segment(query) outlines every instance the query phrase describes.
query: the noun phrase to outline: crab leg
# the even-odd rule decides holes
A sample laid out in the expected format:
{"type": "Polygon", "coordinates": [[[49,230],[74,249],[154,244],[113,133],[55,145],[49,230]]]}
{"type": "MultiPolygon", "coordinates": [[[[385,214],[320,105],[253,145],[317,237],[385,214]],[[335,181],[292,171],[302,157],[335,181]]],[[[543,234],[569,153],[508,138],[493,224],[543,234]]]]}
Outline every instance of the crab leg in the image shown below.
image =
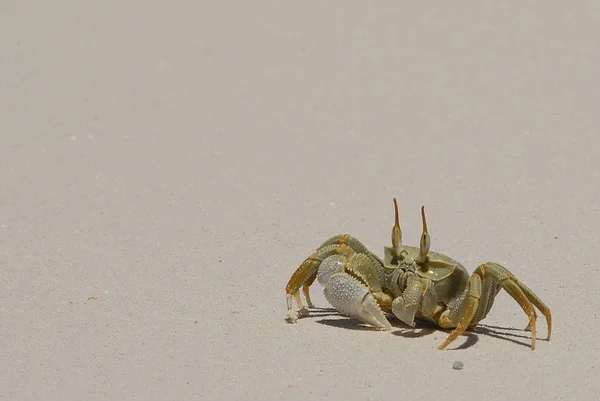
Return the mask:
{"type": "Polygon", "coordinates": [[[294,322],[297,318],[292,312],[292,297],[295,299],[301,314],[308,315],[308,311],[305,309],[300,296],[299,290],[302,286],[309,307],[313,307],[310,298],[309,287],[316,278],[319,266],[323,260],[339,251],[338,245],[327,245],[320,248],[314,253],[306,259],[303,262],[292,275],[286,287],[286,300],[288,312],[288,320],[294,322]]]}
{"type": "MultiPolygon", "coordinates": [[[[545,317],[547,322],[547,326],[548,332],[546,340],[549,341],[551,337],[552,327],[552,318],[550,310],[543,302],[535,293],[522,283],[515,277],[514,279],[527,298],[534,306],[540,310],[545,317]]],[[[531,322],[524,330],[532,331],[531,322]]],[[[534,314],[535,316],[535,309],[534,314]]]]}
{"type": "Polygon", "coordinates": [[[457,327],[446,341],[437,348],[442,350],[453,341],[468,328],[475,327],[487,314],[491,308],[495,297],[501,288],[505,290],[522,308],[529,318],[529,323],[526,329],[532,331],[532,350],[535,349],[536,339],[536,315],[534,306],[538,308],[546,318],[548,329],[547,341],[550,339],[552,327],[551,311],[530,289],[520,282],[512,273],[497,263],[489,262],[479,266],[470,278],[468,288],[452,309],[443,313],[440,318],[440,325],[445,328],[457,327]]]}
{"type": "MultiPolygon", "coordinates": [[[[515,299],[528,315],[530,319],[529,323],[526,329],[532,332],[532,350],[535,346],[535,324],[537,316],[533,307],[534,306],[539,309],[546,319],[548,332],[546,340],[550,340],[552,328],[552,319],[550,310],[537,295],[524,284],[519,281],[509,270],[497,263],[489,262],[478,267],[474,273],[479,273],[484,281],[484,287],[489,282],[504,289],[515,299]]],[[[490,308],[488,307],[485,314],[478,316],[474,320],[474,324],[485,317],[490,308]]],[[[498,291],[491,291],[489,296],[493,299],[498,291]]]]}
{"type": "Polygon", "coordinates": [[[309,308],[313,306],[310,297],[309,288],[317,277],[317,273],[322,262],[332,255],[341,255],[348,258],[355,254],[364,254],[375,267],[378,277],[383,269],[381,261],[373,254],[359,241],[353,237],[347,234],[343,234],[332,237],[319,246],[315,252],[305,260],[296,270],[291,277],[286,287],[286,300],[288,312],[287,319],[291,322],[295,322],[298,318],[292,311],[292,298],[294,298],[300,310],[301,315],[308,316],[308,311],[302,303],[299,291],[301,286],[309,308]]]}
{"type": "Polygon", "coordinates": [[[469,327],[472,319],[478,309],[481,292],[481,277],[475,273],[469,278],[468,286],[461,296],[453,308],[442,313],[439,320],[440,326],[444,328],[450,328],[455,327],[455,329],[443,343],[437,349],[443,350],[469,327]]]}

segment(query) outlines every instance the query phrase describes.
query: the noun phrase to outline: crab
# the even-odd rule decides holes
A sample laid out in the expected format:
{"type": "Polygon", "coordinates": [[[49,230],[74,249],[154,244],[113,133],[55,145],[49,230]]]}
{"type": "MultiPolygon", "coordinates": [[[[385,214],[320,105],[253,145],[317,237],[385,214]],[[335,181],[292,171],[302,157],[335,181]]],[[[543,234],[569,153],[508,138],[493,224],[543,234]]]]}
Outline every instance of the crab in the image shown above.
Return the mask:
{"type": "Polygon", "coordinates": [[[422,231],[419,248],[403,245],[396,198],[394,198],[395,220],[391,236],[392,247],[385,246],[383,260],[369,250],[357,239],[347,234],[337,235],[327,240],[295,270],[286,287],[287,321],[295,324],[299,317],[309,316],[308,309],[303,305],[300,295],[301,287],[309,309],[314,307],[310,297],[309,288],[316,280],[323,286],[326,299],[337,311],[379,329],[388,330],[392,327],[385,314],[391,314],[410,327],[415,327],[415,320],[430,322],[443,329],[453,329],[447,338],[437,349],[443,350],[467,330],[472,330],[487,316],[499,291],[503,289],[519,304],[529,319],[528,326],[523,330],[531,332],[531,350],[536,349],[536,308],[545,316],[547,325],[547,341],[551,338],[552,322],[550,310],[539,297],[506,268],[497,263],[489,262],[479,265],[471,275],[459,262],[445,255],[430,251],[430,236],[428,232],[424,206],[421,207],[422,231]],[[293,299],[295,299],[299,309],[293,312],[293,299]]]}

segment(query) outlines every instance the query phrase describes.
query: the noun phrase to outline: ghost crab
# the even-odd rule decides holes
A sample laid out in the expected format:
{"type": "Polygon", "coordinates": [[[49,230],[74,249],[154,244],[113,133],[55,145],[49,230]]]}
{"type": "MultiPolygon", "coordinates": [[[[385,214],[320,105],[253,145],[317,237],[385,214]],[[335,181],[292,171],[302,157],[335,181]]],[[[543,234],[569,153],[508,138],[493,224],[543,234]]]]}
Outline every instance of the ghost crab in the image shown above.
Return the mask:
{"type": "Polygon", "coordinates": [[[550,339],[552,327],[550,310],[537,295],[515,277],[508,269],[494,262],[483,263],[470,275],[460,263],[445,255],[430,251],[430,240],[423,206],[421,212],[423,228],[419,248],[402,245],[402,233],[399,222],[397,202],[394,197],[395,221],[391,234],[392,247],[384,247],[384,261],[372,253],[357,239],[347,234],[337,235],[327,240],[296,269],[286,286],[287,320],[292,323],[297,322],[298,316],[308,316],[308,310],[303,306],[299,291],[301,286],[309,308],[313,307],[308,290],[315,280],[325,286],[324,293],[329,303],[342,314],[348,315],[380,329],[390,329],[391,325],[384,313],[391,313],[407,325],[415,327],[415,319],[428,321],[444,329],[454,329],[448,337],[437,349],[443,350],[466,330],[473,329],[489,312],[500,289],[504,289],[521,307],[529,318],[529,322],[525,330],[532,333],[531,350],[535,349],[537,316],[534,306],[545,316],[548,330],[547,340],[550,339]],[[292,309],[293,297],[301,310],[295,313],[292,309]]]}

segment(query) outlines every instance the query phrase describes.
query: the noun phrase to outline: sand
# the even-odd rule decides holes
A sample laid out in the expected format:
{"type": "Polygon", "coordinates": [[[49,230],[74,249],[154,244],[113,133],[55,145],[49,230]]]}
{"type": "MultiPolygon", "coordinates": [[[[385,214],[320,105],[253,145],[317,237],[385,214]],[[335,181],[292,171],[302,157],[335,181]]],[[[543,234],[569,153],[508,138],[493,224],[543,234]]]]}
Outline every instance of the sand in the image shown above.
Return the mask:
{"type": "Polygon", "coordinates": [[[0,201],[0,398],[8,400],[429,400],[590,400],[599,398],[599,205],[598,200],[600,17],[593,2],[461,2],[413,5],[390,2],[201,2],[73,2],[6,3],[0,13],[0,182],[2,186],[0,201]],[[472,271],[481,263],[493,260],[509,268],[550,306],[555,326],[549,343],[544,318],[538,320],[537,348],[532,352],[525,313],[505,292],[499,293],[491,313],[474,332],[460,337],[443,352],[436,349],[449,333],[419,324],[415,330],[390,317],[392,331],[376,331],[330,308],[318,284],[311,289],[317,309],[294,325],[286,323],[285,284],[295,269],[322,241],[337,233],[350,233],[379,255],[390,241],[394,196],[398,199],[405,244],[417,245],[421,232],[419,209],[425,204],[433,250],[451,255],[472,271]]]}

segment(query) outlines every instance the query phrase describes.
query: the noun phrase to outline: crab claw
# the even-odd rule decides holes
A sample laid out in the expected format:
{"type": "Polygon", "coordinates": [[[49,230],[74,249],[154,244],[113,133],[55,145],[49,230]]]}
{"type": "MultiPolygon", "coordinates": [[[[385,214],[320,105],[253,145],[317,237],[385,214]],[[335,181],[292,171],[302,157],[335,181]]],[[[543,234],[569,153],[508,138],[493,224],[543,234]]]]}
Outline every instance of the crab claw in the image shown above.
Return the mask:
{"type": "Polygon", "coordinates": [[[346,273],[341,273],[333,274],[328,281],[324,293],[326,298],[331,305],[340,312],[381,329],[390,329],[391,325],[368,288],[362,282],[346,273]]]}

